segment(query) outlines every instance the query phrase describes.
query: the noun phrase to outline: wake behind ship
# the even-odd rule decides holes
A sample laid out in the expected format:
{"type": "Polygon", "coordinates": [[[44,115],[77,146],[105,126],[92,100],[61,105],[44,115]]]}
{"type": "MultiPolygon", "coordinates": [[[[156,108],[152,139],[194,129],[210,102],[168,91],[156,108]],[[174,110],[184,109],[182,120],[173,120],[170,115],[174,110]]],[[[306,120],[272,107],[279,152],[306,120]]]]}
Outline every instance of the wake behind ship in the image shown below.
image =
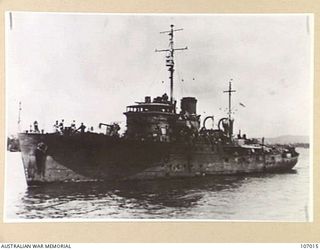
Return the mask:
{"type": "Polygon", "coordinates": [[[243,134],[234,135],[233,130],[234,121],[231,108],[232,86],[230,80],[228,90],[224,91],[229,94],[229,103],[228,116],[218,119],[216,128],[208,129],[204,126],[208,119],[216,120],[213,116],[205,117],[201,125],[200,117],[197,113],[197,99],[193,97],[183,97],[180,102],[180,111],[178,112],[177,102],[173,97],[174,74],[174,51],[188,49],[186,48],[174,48],[174,33],[183,29],[175,29],[172,24],[169,31],[160,32],[169,35],[169,48],[155,51],[166,53],[166,65],[169,71],[170,97],[166,94],[153,98],[147,95],[143,101],[127,107],[125,112],[127,128],[123,135],[118,134],[120,127],[116,124],[99,123],[99,127],[106,126],[106,133],[85,132],[84,125],[78,130],[71,127],[66,127],[53,133],[46,133],[42,131],[18,133],[25,175],[28,185],[53,182],[100,181],[138,179],[176,178],[181,177],[195,177],[209,175],[240,174],[257,172],[284,171],[294,167],[298,159],[298,153],[290,145],[280,146],[265,145],[263,140],[249,139],[243,134]]]}

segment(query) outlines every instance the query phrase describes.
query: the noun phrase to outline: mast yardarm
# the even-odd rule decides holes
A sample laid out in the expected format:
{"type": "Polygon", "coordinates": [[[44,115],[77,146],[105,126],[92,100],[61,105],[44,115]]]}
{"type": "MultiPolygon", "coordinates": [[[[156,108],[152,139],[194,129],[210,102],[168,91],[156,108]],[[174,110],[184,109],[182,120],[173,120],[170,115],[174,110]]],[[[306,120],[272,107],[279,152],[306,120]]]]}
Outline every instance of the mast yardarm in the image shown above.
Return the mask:
{"type": "Polygon", "coordinates": [[[184,30],[182,29],[174,29],[174,25],[172,24],[170,25],[171,29],[168,31],[164,31],[160,32],[160,34],[164,34],[168,33],[169,37],[169,49],[163,49],[159,50],[157,49],[154,51],[159,52],[168,52],[168,54],[166,57],[166,65],[168,68],[169,73],[170,71],[169,81],[170,79],[170,100],[172,104],[174,101],[173,94],[174,74],[174,52],[178,50],[184,50],[188,49],[187,47],[181,48],[174,48],[174,32],[184,30]]]}

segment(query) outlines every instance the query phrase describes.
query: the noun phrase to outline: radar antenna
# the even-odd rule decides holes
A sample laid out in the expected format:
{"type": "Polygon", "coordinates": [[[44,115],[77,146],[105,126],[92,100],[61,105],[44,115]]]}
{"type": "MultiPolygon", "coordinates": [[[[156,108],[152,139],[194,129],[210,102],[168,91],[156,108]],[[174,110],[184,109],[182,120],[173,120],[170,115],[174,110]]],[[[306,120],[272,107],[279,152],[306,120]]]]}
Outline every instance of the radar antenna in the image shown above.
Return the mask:
{"type": "Polygon", "coordinates": [[[173,87],[174,79],[173,81],[174,71],[174,52],[178,50],[184,50],[188,49],[188,47],[180,48],[174,48],[174,32],[178,31],[182,31],[184,29],[174,29],[174,25],[172,24],[170,25],[171,29],[168,31],[164,31],[160,32],[160,34],[164,34],[168,33],[169,37],[169,49],[163,49],[159,50],[157,49],[154,51],[159,52],[169,52],[167,56],[166,57],[166,65],[168,68],[169,73],[170,71],[169,81],[170,79],[170,100],[172,104],[174,102],[173,97],[173,87]]]}

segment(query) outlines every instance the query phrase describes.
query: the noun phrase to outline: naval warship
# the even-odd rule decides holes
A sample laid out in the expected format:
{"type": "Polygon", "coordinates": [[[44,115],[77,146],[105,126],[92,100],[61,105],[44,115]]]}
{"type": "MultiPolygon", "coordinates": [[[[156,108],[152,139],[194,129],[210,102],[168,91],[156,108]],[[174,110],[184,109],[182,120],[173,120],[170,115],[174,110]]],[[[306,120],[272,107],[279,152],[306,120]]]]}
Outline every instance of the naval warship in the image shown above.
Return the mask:
{"type": "Polygon", "coordinates": [[[173,24],[168,31],[161,32],[169,35],[169,48],[155,51],[167,53],[165,57],[169,73],[170,93],[154,98],[146,96],[143,101],[127,106],[124,114],[126,118],[126,132],[119,136],[119,125],[100,123],[99,127],[105,126],[106,133],[96,133],[89,131],[66,128],[50,133],[35,131],[25,131],[18,134],[26,180],[28,185],[35,185],[56,182],[107,181],[143,180],[165,178],[180,178],[253,173],[291,170],[297,162],[299,154],[289,145],[265,145],[264,140],[250,139],[239,132],[236,136],[233,131],[234,118],[232,117],[231,102],[232,95],[234,91],[230,80],[228,90],[224,91],[229,95],[229,106],[227,115],[216,121],[217,126],[210,129],[205,128],[205,124],[208,119],[216,120],[213,116],[204,117],[202,124],[196,110],[197,98],[188,96],[181,99],[179,111],[173,95],[174,75],[175,68],[174,57],[175,51],[189,48],[174,48],[174,33],[183,29],[175,29],[173,24]]]}

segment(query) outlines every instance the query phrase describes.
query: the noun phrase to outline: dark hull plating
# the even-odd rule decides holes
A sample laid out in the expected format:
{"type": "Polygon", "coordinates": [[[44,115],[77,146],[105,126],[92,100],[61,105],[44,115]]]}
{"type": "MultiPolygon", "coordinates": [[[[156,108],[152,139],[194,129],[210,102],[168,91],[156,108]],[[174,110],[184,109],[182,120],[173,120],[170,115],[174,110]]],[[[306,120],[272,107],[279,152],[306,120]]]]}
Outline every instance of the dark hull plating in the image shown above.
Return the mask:
{"type": "Polygon", "coordinates": [[[225,152],[220,146],[214,146],[204,143],[197,143],[192,145],[185,143],[152,142],[132,140],[91,133],[87,133],[69,136],[53,134],[19,134],[23,164],[28,185],[51,182],[101,181],[135,179],[146,179],[180,177],[189,177],[209,175],[234,174],[275,171],[284,171],[293,168],[297,161],[298,156],[285,158],[280,154],[248,154],[235,156],[225,152]],[[43,143],[47,147],[45,152],[37,150],[39,143],[43,143]]]}

